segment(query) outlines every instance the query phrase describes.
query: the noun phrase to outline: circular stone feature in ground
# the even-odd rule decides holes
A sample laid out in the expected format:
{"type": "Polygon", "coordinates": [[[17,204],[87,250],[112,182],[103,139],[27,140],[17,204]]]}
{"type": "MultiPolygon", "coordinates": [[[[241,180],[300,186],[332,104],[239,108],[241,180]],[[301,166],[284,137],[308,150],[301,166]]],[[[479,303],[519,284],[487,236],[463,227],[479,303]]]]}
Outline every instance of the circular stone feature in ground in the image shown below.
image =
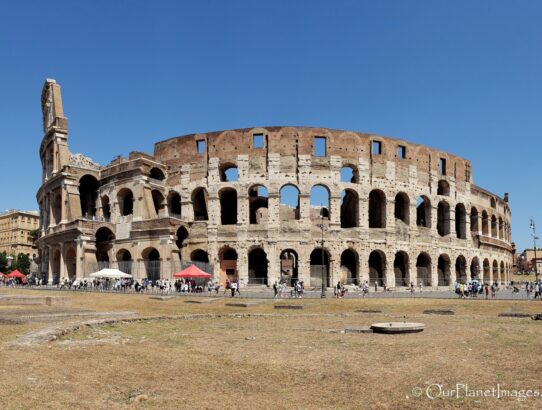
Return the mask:
{"type": "Polygon", "coordinates": [[[376,333],[395,334],[399,334],[416,333],[421,332],[425,329],[425,325],[420,323],[398,322],[390,322],[388,323],[379,323],[371,325],[371,329],[376,333]]]}

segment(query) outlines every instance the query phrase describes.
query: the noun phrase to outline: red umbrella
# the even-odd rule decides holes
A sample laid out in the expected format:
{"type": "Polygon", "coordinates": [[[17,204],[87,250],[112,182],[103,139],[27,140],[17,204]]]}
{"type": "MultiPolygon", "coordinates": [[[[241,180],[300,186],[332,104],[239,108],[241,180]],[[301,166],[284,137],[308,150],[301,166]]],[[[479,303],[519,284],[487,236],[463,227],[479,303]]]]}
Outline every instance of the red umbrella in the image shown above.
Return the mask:
{"type": "Polygon", "coordinates": [[[174,274],[173,277],[178,278],[211,278],[213,275],[207,273],[203,271],[196,266],[194,265],[190,265],[189,267],[182,271],[174,274]]]}
{"type": "Polygon", "coordinates": [[[18,270],[16,269],[7,275],[5,275],[5,277],[12,278],[21,278],[23,283],[26,283],[26,275],[25,275],[18,270]]]}

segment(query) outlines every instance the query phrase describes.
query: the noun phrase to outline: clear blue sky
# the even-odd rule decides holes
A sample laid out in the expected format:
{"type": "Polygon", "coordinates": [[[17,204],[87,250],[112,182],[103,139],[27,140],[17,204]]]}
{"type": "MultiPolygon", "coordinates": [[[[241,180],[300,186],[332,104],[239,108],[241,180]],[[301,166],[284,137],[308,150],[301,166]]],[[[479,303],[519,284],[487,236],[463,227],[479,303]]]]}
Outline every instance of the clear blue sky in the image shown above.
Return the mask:
{"type": "Polygon", "coordinates": [[[45,78],[55,78],[62,86],[65,113],[70,122],[70,150],[84,153],[102,164],[133,149],[151,152],[156,141],[186,133],[263,125],[308,125],[373,132],[439,148],[472,160],[475,183],[500,195],[510,191],[513,216],[513,238],[520,249],[530,246],[529,219],[533,215],[542,229],[540,157],[542,149],[542,2],[538,1],[258,1],[86,1],[0,1],[0,61],[1,183],[0,210],[11,208],[36,209],[35,193],[41,181],[38,151],[41,136],[40,92],[45,78]]]}

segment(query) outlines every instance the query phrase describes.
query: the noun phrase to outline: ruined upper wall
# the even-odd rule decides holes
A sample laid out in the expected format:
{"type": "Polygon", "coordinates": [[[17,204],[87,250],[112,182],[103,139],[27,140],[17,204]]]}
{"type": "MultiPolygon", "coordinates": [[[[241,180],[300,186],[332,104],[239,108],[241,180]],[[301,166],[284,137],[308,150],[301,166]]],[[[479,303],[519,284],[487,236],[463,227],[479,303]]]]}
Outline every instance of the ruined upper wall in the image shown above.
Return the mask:
{"type": "Polygon", "coordinates": [[[166,140],[155,144],[155,160],[166,165],[170,171],[176,172],[184,164],[196,165],[205,169],[209,158],[220,158],[221,162],[236,161],[238,155],[247,155],[252,159],[259,158],[263,160],[271,154],[278,154],[282,157],[311,156],[313,165],[325,165],[326,159],[339,156],[345,164],[350,160],[355,163],[361,158],[369,159],[375,164],[391,161],[396,162],[398,168],[407,168],[412,165],[417,167],[419,175],[428,175],[434,172],[438,173],[441,159],[446,159],[447,176],[455,179],[458,184],[471,183],[471,165],[470,161],[442,151],[398,139],[363,133],[349,131],[307,127],[266,127],[264,128],[251,128],[187,135],[166,140]],[[313,156],[315,137],[326,137],[326,157],[313,156]],[[263,148],[253,148],[253,138],[254,134],[263,134],[265,143],[263,148]],[[373,141],[381,142],[381,155],[372,154],[371,146],[373,141]],[[197,141],[205,141],[205,152],[197,153],[197,141]],[[406,149],[405,158],[400,158],[397,151],[400,146],[406,149]]]}

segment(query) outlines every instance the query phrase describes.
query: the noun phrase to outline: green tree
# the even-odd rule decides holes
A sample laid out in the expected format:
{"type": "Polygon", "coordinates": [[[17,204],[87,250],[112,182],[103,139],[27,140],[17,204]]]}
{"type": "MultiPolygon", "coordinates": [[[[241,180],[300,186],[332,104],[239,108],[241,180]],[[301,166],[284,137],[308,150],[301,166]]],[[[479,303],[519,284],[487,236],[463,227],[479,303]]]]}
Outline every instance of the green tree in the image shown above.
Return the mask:
{"type": "Polygon", "coordinates": [[[5,251],[0,253],[0,272],[4,273],[8,273],[6,272],[7,266],[7,255],[5,251]]]}
{"type": "Polygon", "coordinates": [[[17,269],[26,275],[30,274],[30,268],[31,262],[29,256],[25,254],[21,253],[14,257],[13,265],[13,269],[17,269]]]}
{"type": "Polygon", "coordinates": [[[38,229],[33,229],[35,230],[31,230],[28,235],[29,235],[29,238],[33,245],[34,244],[35,244],[37,240],[40,236],[40,230],[38,229]]]}

